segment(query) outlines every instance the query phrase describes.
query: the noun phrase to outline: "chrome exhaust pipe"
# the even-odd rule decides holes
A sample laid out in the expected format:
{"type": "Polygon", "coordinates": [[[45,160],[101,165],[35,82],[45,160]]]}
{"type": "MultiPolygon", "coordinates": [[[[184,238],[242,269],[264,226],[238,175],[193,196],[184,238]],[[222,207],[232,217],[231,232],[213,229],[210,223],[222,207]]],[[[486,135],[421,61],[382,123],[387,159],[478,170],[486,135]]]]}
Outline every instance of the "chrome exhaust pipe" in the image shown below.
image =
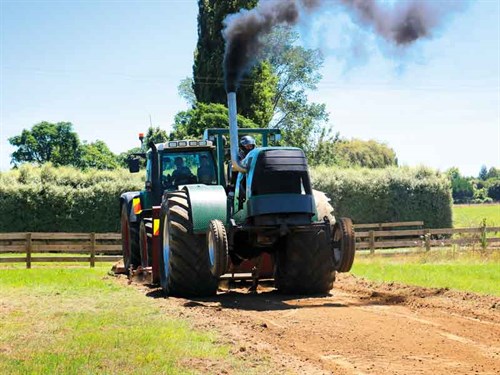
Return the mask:
{"type": "Polygon", "coordinates": [[[246,173],[246,168],[244,167],[239,159],[238,151],[239,143],[238,131],[237,118],[237,111],[236,92],[229,92],[227,95],[228,102],[229,118],[230,147],[231,155],[231,159],[233,171],[246,173]]]}

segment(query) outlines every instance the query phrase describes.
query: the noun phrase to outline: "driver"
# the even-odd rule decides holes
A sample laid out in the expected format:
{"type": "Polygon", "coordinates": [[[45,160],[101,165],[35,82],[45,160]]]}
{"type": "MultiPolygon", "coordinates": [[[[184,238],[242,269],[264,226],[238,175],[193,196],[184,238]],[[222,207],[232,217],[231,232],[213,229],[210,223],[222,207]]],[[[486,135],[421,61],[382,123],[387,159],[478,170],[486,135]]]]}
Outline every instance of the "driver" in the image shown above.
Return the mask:
{"type": "Polygon", "coordinates": [[[240,160],[243,160],[248,154],[251,151],[256,147],[256,143],[254,138],[251,136],[248,135],[241,137],[240,141],[239,156],[240,160]]]}
{"type": "Polygon", "coordinates": [[[195,176],[191,173],[191,171],[188,167],[184,166],[184,162],[183,158],[178,156],[174,160],[174,161],[176,168],[173,172],[172,175],[173,180],[174,180],[176,185],[178,185],[182,183],[185,183],[195,176]]]}
{"type": "Polygon", "coordinates": [[[197,171],[198,181],[201,183],[207,184],[211,184],[215,179],[215,175],[214,170],[210,165],[208,158],[206,155],[201,155],[200,158],[200,166],[197,171]]]}

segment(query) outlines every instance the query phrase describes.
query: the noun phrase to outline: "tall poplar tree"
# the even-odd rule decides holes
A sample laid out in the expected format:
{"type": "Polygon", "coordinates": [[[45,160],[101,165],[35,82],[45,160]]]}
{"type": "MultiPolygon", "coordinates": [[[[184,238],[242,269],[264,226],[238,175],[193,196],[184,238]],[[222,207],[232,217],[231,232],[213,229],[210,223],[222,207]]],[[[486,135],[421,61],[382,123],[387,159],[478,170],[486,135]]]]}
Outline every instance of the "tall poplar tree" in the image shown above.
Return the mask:
{"type": "MultiPolygon", "coordinates": [[[[235,13],[244,8],[251,9],[257,4],[258,0],[198,0],[199,13],[198,18],[198,41],[194,57],[193,74],[193,89],[197,101],[203,103],[217,103],[226,104],[227,98],[224,83],[223,62],[225,43],[222,35],[223,21],[228,14],[235,13]]],[[[273,116],[273,97],[275,96],[277,81],[269,64],[264,62],[258,65],[245,75],[238,90],[238,113],[252,120],[260,126],[267,127],[273,116]]]]}

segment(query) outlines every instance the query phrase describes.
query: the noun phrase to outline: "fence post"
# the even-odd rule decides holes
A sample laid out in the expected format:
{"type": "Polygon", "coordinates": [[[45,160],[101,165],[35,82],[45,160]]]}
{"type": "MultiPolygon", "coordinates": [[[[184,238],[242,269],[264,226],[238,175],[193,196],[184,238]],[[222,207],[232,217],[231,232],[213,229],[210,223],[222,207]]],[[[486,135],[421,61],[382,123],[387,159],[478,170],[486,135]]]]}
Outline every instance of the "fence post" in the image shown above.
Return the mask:
{"type": "Polygon", "coordinates": [[[93,231],[90,235],[91,242],[90,257],[90,266],[91,268],[95,267],[95,260],[96,242],[96,235],[93,231]]]}
{"type": "Polygon", "coordinates": [[[426,251],[430,251],[431,248],[430,237],[429,229],[425,229],[424,231],[424,235],[425,245],[426,251]]]}
{"type": "Polygon", "coordinates": [[[27,269],[31,269],[32,248],[32,233],[27,233],[26,236],[26,267],[27,269]]]}
{"type": "Polygon", "coordinates": [[[375,248],[375,239],[374,232],[375,231],[371,230],[369,232],[369,238],[370,254],[374,254],[375,248]]]}

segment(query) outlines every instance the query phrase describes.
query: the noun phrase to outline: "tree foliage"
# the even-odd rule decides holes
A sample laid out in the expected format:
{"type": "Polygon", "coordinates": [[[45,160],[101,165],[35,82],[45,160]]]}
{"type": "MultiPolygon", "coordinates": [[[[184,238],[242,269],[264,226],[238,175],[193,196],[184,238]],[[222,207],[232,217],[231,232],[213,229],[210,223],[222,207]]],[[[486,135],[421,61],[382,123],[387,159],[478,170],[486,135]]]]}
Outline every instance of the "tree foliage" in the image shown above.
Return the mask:
{"type": "Polygon", "coordinates": [[[493,178],[489,180],[488,179],[487,187],[488,197],[495,201],[500,201],[500,178],[493,178]]]}
{"type": "MultiPolygon", "coordinates": [[[[173,126],[173,130],[170,135],[170,140],[178,139],[201,138],[205,129],[212,128],[229,128],[228,115],[228,110],[223,104],[210,104],[198,103],[197,106],[189,110],[178,113],[175,118],[175,122],[173,126]]],[[[259,127],[254,122],[238,114],[238,123],[240,128],[252,128],[259,127]]]]}
{"type": "Polygon", "coordinates": [[[24,129],[20,135],[9,138],[10,144],[18,148],[13,152],[11,163],[17,166],[25,162],[41,164],[50,162],[57,166],[61,165],[75,165],[78,161],[79,155],[80,141],[77,133],[73,131],[73,125],[69,122],[48,123],[44,121],[33,126],[31,130],[24,129]]]}
{"type": "Polygon", "coordinates": [[[163,143],[167,141],[169,138],[169,134],[164,130],[159,127],[154,127],[150,126],[145,136],[145,140],[144,141],[147,146],[150,142],[156,143],[155,144],[159,143],[163,143]]]}
{"type": "Polygon", "coordinates": [[[487,175],[488,175],[488,171],[486,165],[483,165],[480,170],[478,177],[480,179],[484,181],[488,178],[487,175]]]}
{"type": "MultiPolygon", "coordinates": [[[[250,9],[257,5],[258,0],[198,0],[198,40],[194,58],[193,73],[193,89],[197,101],[205,104],[214,103],[225,104],[227,101],[224,83],[223,60],[225,45],[222,35],[223,21],[228,14],[235,13],[243,8],[250,9]]],[[[260,121],[252,116],[252,100],[255,90],[259,88],[258,81],[267,77],[260,74],[260,68],[258,67],[245,76],[239,89],[238,113],[250,118],[256,122],[260,121]]],[[[262,122],[258,125],[265,126],[262,122]]]]}
{"type": "Polygon", "coordinates": [[[494,178],[500,178],[500,168],[491,167],[488,171],[486,175],[486,180],[494,178]]]}
{"type": "Polygon", "coordinates": [[[86,169],[93,168],[101,170],[110,170],[115,169],[119,167],[119,163],[117,157],[102,140],[98,140],[94,142],[90,143],[84,142],[80,147],[80,157],[78,162],[74,165],[81,169],[86,169]]]}
{"type": "Polygon", "coordinates": [[[50,122],[41,122],[33,126],[30,130],[24,129],[21,134],[10,138],[9,142],[18,149],[12,153],[12,163],[17,167],[24,163],[42,164],[49,163],[55,166],[73,166],[82,169],[116,169],[119,165],[117,157],[108,147],[103,141],[99,140],[89,143],[85,141],[82,143],[78,135],[73,129],[72,123],[68,122],[48,123],[50,122]]]}
{"type": "Polygon", "coordinates": [[[350,167],[354,166],[358,167],[375,168],[384,168],[390,166],[397,166],[398,162],[394,150],[385,144],[371,140],[365,141],[358,139],[354,139],[350,140],[343,140],[337,143],[336,148],[336,158],[338,164],[346,167],[350,167]]]}
{"type": "Polygon", "coordinates": [[[473,199],[474,195],[474,188],[472,182],[468,179],[462,176],[458,168],[452,166],[446,173],[448,177],[451,182],[452,192],[452,196],[455,203],[465,203],[469,202],[473,199]]]}

